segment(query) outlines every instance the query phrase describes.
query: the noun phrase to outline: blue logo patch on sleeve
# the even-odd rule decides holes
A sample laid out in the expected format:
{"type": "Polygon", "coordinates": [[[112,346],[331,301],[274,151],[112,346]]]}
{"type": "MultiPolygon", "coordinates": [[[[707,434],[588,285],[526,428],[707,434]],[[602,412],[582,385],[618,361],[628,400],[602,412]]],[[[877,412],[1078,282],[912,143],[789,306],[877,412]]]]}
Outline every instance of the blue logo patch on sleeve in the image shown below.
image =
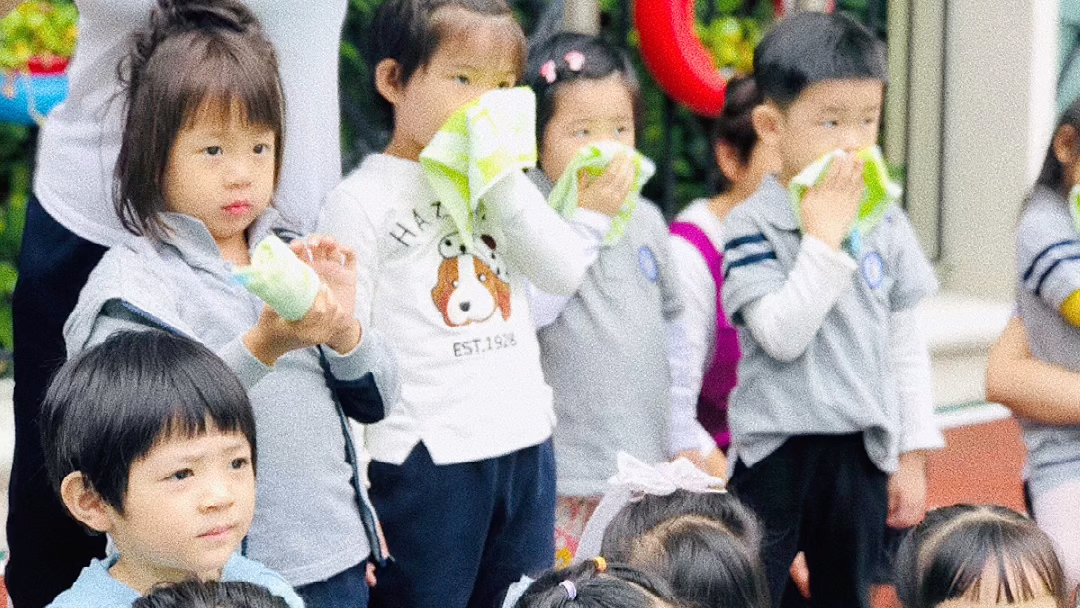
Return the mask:
{"type": "Polygon", "coordinates": [[[864,256],[861,263],[861,270],[863,277],[869,286],[873,289],[879,288],[884,278],[884,262],[879,252],[873,251],[864,256]]]}
{"type": "Polygon", "coordinates": [[[658,265],[656,257],[650,248],[646,245],[641,245],[638,250],[638,259],[639,267],[643,275],[652,283],[656,283],[658,279],[658,265]]]}

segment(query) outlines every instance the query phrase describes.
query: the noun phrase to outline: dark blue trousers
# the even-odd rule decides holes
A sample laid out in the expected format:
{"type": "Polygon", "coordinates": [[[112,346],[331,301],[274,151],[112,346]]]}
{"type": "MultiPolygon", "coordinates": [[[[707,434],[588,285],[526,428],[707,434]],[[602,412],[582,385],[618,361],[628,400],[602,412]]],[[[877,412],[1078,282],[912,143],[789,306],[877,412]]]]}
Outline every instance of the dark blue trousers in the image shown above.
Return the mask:
{"type": "Polygon", "coordinates": [[[551,441],[488,460],[438,466],[433,463],[425,446],[421,442],[400,466],[376,461],[370,464],[371,498],[380,515],[393,561],[380,571],[371,598],[371,608],[493,608],[508,586],[525,573],[534,574],[553,565],[554,550],[555,467],[551,441]]]}
{"type": "Polygon", "coordinates": [[[42,608],[73,583],[80,571],[94,557],[104,556],[104,536],[91,536],[65,512],[46,475],[37,419],[43,395],[52,374],[66,360],[62,328],[91,272],[107,249],[76,236],[47,214],[35,197],[30,198],[18,266],[19,276],[13,298],[15,351],[14,356],[15,377],[14,404],[16,441],[10,482],[7,533],[10,555],[4,580],[13,602],[21,608],[42,608]]]}
{"type": "Polygon", "coordinates": [[[303,599],[305,608],[367,608],[369,597],[369,589],[366,579],[367,560],[359,564],[337,574],[327,580],[300,586],[295,589],[298,595],[303,599]]]}

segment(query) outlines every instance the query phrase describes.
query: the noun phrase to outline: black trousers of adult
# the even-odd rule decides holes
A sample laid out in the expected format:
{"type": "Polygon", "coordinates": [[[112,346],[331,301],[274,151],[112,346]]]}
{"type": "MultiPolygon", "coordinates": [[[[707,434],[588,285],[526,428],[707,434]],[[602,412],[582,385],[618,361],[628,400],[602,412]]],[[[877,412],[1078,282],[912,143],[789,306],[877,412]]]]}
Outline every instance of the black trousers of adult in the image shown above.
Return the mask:
{"type": "Polygon", "coordinates": [[[66,358],[62,328],[91,272],[107,249],[81,238],[65,228],[44,210],[36,198],[31,197],[28,205],[26,223],[18,265],[19,277],[13,298],[15,386],[14,390],[15,448],[9,491],[9,511],[6,530],[10,556],[5,573],[5,583],[14,605],[20,608],[42,608],[73,583],[80,571],[94,557],[104,556],[104,536],[92,536],[67,514],[52,487],[44,468],[44,454],[37,421],[41,402],[50,377],[66,358]]]}
{"type": "Polygon", "coordinates": [[[749,468],[737,461],[730,487],[732,491],[758,514],[765,528],[762,551],[773,607],[800,605],[801,598],[790,580],[789,569],[798,550],[805,553],[810,574],[810,606],[833,608],[869,608],[870,586],[876,582],[882,555],[887,511],[887,475],[875,466],[866,453],[862,434],[793,436],[763,460],[749,468]]]}

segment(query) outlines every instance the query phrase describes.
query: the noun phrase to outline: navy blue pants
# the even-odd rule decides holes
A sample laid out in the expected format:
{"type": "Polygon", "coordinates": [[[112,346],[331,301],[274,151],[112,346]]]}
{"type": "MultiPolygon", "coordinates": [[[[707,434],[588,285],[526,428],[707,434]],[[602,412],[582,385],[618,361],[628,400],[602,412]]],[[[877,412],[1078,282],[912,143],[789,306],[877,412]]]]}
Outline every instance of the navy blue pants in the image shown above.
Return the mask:
{"type": "Polygon", "coordinates": [[[554,550],[555,467],[551,441],[488,460],[438,466],[433,463],[425,446],[419,443],[401,466],[375,461],[370,464],[371,498],[379,513],[393,560],[378,572],[378,583],[371,593],[371,608],[493,608],[508,586],[525,573],[534,574],[553,565],[554,550]]]}
{"type": "Polygon", "coordinates": [[[862,434],[793,436],[766,458],[749,468],[740,460],[736,464],[730,486],[734,494],[757,513],[765,527],[762,555],[774,607],[804,605],[789,575],[790,564],[799,550],[805,553],[810,574],[811,606],[857,608],[869,608],[869,590],[879,576],[887,512],[887,474],[877,468],[865,452],[862,434]]]}
{"type": "Polygon", "coordinates": [[[369,599],[369,589],[366,579],[367,560],[324,581],[312,583],[298,587],[294,589],[304,602],[305,608],[367,608],[369,599]]]}
{"type": "Polygon", "coordinates": [[[5,574],[5,583],[13,602],[21,608],[42,608],[73,583],[80,571],[94,557],[104,556],[104,536],[91,536],[65,512],[46,475],[37,419],[43,395],[50,377],[66,358],[62,328],[91,272],[107,249],[76,236],[47,214],[35,197],[28,203],[26,223],[18,265],[19,277],[13,297],[14,334],[16,346],[14,356],[15,377],[14,404],[16,442],[10,483],[7,533],[10,555],[5,574]]]}

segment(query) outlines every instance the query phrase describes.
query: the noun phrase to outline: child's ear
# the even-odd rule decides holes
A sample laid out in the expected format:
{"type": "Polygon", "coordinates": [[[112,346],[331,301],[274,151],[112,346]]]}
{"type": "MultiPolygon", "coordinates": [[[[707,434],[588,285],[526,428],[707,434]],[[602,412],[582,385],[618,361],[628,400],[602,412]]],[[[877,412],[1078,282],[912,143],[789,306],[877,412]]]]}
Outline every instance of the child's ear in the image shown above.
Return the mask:
{"type": "Polygon", "coordinates": [[[99,532],[108,532],[111,526],[110,508],[97,492],[89,485],[81,472],[75,471],[67,475],[61,483],[60,494],[62,501],[73,517],[88,527],[99,532]]]}
{"type": "Polygon", "coordinates": [[[1080,157],[1080,141],[1078,141],[1078,133],[1076,128],[1068,124],[1059,127],[1055,133],[1052,143],[1054,153],[1058,160],[1064,165],[1073,165],[1080,157]]]}
{"type": "Polygon", "coordinates": [[[738,151],[734,146],[725,142],[719,141],[714,145],[714,156],[717,164],[722,174],[726,177],[728,181],[734,182],[739,180],[745,168],[738,151]]]}
{"type": "Polygon", "coordinates": [[[759,140],[767,145],[776,145],[780,136],[780,132],[783,124],[783,112],[775,103],[769,102],[755,106],[751,113],[752,123],[759,140]]]}
{"type": "Polygon", "coordinates": [[[401,99],[404,89],[404,83],[401,77],[401,65],[394,59],[387,58],[378,62],[375,68],[375,86],[377,91],[392,105],[397,105],[401,99]]]}

